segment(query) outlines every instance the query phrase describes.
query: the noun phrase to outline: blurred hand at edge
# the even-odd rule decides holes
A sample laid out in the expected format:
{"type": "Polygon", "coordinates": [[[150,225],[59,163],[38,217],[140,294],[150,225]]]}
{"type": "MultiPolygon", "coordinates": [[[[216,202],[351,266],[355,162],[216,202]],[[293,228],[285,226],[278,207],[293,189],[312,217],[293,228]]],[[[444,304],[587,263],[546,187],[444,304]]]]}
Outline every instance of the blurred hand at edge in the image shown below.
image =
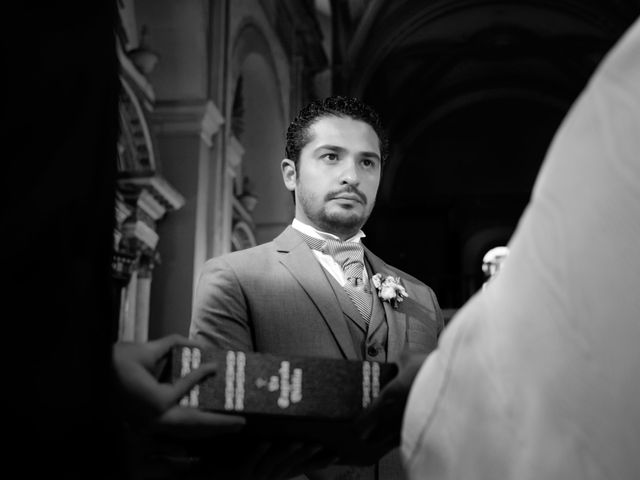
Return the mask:
{"type": "Polygon", "coordinates": [[[208,376],[216,374],[216,364],[203,364],[197,369],[173,383],[161,383],[158,377],[172,347],[177,346],[200,346],[196,343],[180,335],[174,334],[143,343],[117,342],[113,347],[113,363],[123,409],[131,423],[146,426],[155,430],[187,438],[210,437],[238,431],[245,425],[243,417],[207,412],[191,407],[179,406],[179,400],[196,385],[208,376]]]}
{"type": "MultiPolygon", "coordinates": [[[[235,433],[245,425],[245,420],[239,416],[207,412],[191,407],[179,406],[180,399],[196,385],[208,376],[216,374],[217,365],[210,363],[202,364],[199,368],[173,383],[161,383],[159,376],[173,346],[202,346],[195,342],[179,335],[171,335],[144,343],[118,342],[113,346],[113,360],[122,404],[130,422],[173,437],[195,440],[235,433]]],[[[193,480],[215,478],[241,480],[284,480],[324,467],[336,461],[337,456],[320,445],[291,441],[252,441],[244,443],[242,461],[236,461],[231,464],[216,455],[193,458],[172,458],[174,462],[186,461],[185,465],[175,463],[170,466],[182,478],[193,480]]],[[[165,462],[159,465],[169,467],[165,462]]]]}

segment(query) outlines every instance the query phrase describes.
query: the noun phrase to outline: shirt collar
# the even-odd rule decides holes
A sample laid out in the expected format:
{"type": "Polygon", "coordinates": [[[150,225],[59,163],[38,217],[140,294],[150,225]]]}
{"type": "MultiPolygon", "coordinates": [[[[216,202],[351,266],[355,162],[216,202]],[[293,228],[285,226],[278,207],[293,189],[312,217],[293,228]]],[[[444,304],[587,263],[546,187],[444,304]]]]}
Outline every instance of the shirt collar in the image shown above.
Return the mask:
{"type": "MultiPolygon", "coordinates": [[[[293,228],[305,234],[315,238],[341,240],[335,235],[327,232],[323,232],[318,230],[313,227],[298,220],[294,218],[292,225],[293,228]]],[[[359,230],[355,235],[345,241],[352,242],[360,242],[362,238],[366,236],[362,230],[359,230]]]]}

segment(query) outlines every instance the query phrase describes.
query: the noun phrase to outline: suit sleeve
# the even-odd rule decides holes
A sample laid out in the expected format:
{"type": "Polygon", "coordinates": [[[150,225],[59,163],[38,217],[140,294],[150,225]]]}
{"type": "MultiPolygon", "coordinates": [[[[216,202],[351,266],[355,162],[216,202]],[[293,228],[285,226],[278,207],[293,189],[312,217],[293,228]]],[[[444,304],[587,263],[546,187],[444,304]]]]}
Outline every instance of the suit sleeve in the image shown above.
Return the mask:
{"type": "Polygon", "coordinates": [[[200,276],[197,286],[189,334],[190,338],[201,342],[205,345],[225,349],[233,349],[253,352],[254,348],[246,300],[241,284],[236,273],[226,260],[219,258],[215,258],[206,263],[200,276]]]}

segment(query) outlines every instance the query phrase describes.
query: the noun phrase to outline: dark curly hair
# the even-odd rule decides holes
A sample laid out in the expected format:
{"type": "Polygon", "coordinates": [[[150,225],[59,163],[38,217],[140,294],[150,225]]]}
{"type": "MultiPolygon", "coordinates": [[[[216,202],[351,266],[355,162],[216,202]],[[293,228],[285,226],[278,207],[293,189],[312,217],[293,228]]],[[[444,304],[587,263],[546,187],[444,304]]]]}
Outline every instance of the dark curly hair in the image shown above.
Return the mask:
{"type": "Polygon", "coordinates": [[[356,98],[340,96],[331,96],[324,99],[315,100],[301,110],[293,121],[289,125],[286,136],[286,145],[285,154],[287,159],[293,160],[297,167],[301,150],[310,141],[309,134],[309,127],[319,119],[330,116],[347,117],[368,123],[378,135],[382,167],[384,168],[388,155],[388,139],[378,114],[368,105],[356,98]]]}

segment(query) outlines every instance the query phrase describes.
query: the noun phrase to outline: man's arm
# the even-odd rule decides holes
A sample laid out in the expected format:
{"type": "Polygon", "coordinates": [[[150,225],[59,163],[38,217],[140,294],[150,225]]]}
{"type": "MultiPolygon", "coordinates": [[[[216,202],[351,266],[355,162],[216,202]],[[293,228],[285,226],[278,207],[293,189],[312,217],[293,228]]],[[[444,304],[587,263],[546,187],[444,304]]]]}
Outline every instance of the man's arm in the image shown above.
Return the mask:
{"type": "Polygon", "coordinates": [[[214,258],[205,264],[197,285],[189,336],[205,345],[225,349],[236,349],[246,351],[255,351],[245,293],[237,273],[224,258],[214,258]]]}

